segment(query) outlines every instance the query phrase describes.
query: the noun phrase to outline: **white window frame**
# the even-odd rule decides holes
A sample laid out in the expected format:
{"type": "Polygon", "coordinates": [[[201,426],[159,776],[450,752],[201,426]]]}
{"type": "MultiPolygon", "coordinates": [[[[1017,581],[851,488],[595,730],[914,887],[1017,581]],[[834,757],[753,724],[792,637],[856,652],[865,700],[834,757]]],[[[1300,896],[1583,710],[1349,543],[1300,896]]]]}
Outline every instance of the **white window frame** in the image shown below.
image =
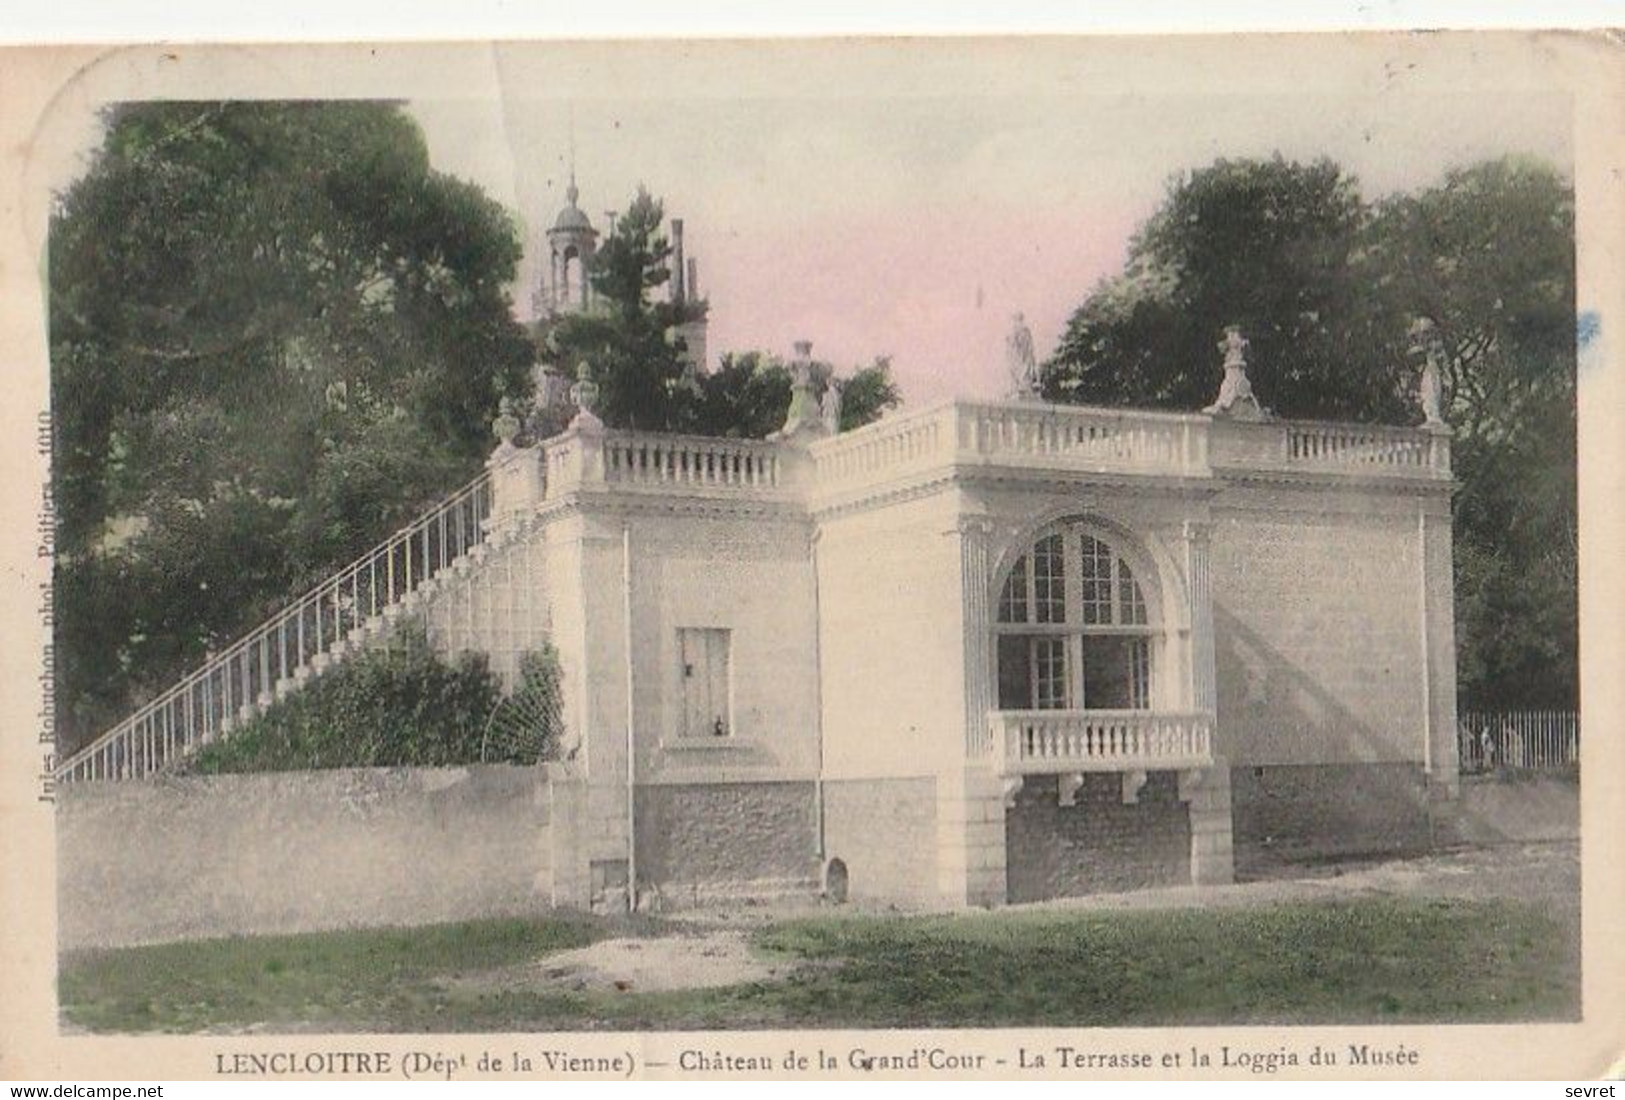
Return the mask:
{"type": "MultiPolygon", "coordinates": [[[[1087,669],[1083,660],[1083,639],[1087,636],[1117,635],[1145,639],[1144,693],[1135,710],[1151,710],[1156,696],[1158,672],[1163,660],[1163,635],[1152,619],[1152,605],[1145,592],[1146,577],[1125,558],[1116,540],[1086,522],[1062,523],[1039,531],[1005,572],[994,601],[996,636],[1017,636],[1029,639],[1028,654],[1029,697],[1036,709],[1088,709],[1087,669]],[[1039,622],[1035,549],[1041,542],[1058,534],[1062,537],[1063,621],[1039,622]],[[1084,539],[1093,539],[1110,554],[1109,592],[1111,621],[1103,623],[1084,622],[1084,539]],[[1054,637],[1064,638],[1065,688],[1061,708],[1040,706],[1037,640],[1054,637]],[[1004,622],[1005,589],[1019,568],[1025,589],[1023,603],[1027,618],[1024,622],[1004,622]],[[1124,571],[1132,578],[1146,622],[1126,623],[1121,581],[1124,571]]],[[[1138,695],[1140,684],[1132,657],[1129,670],[1131,695],[1138,695]]]]}

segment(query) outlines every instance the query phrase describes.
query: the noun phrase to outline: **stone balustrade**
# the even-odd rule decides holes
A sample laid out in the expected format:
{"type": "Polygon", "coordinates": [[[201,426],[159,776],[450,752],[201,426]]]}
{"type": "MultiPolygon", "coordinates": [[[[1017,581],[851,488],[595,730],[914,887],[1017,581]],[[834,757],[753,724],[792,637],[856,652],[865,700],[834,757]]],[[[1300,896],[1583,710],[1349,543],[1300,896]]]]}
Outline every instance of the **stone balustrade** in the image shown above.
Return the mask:
{"type": "Polygon", "coordinates": [[[636,491],[654,489],[663,491],[778,496],[785,483],[783,449],[771,442],[605,430],[570,430],[524,453],[543,473],[530,501],[515,501],[516,508],[530,507],[588,486],[603,486],[636,491]]]}
{"type": "Polygon", "coordinates": [[[1216,469],[1270,471],[1339,476],[1416,479],[1448,481],[1451,475],[1450,432],[1442,428],[1417,428],[1325,422],[1276,420],[1252,423],[1214,421],[1211,442],[1211,462],[1216,469]]]}
{"type": "MultiPolygon", "coordinates": [[[[1217,473],[1450,482],[1449,430],[1270,420],[1012,402],[956,401],[935,405],[811,443],[725,439],[608,430],[588,416],[560,435],[530,447],[513,446],[511,432],[492,456],[487,474],[300,599],[62,765],[61,779],[98,778],[150,773],[246,720],[310,675],[318,674],[416,597],[439,573],[475,556],[486,535],[504,536],[544,504],[587,488],[635,494],[680,494],[825,507],[857,501],[924,478],[990,471],[1000,478],[1090,476],[1208,479],[1217,473]]],[[[998,740],[1008,766],[1019,771],[1142,767],[1146,762],[1206,757],[1210,725],[1197,716],[1057,712],[1006,716],[998,740]]]]}
{"type": "Polygon", "coordinates": [[[1011,402],[952,401],[931,406],[804,446],[782,441],[740,440],[589,428],[571,430],[519,453],[541,476],[500,482],[498,514],[525,509],[589,485],[641,490],[809,499],[820,506],[935,473],[998,470],[1006,477],[1023,473],[1208,478],[1217,470],[1253,470],[1356,477],[1449,478],[1449,433],[1427,429],[1290,421],[1239,422],[1213,416],[1011,402]]]}
{"type": "Polygon", "coordinates": [[[1006,775],[1184,769],[1212,765],[1212,716],[1207,714],[1119,710],[1022,710],[992,712],[989,718],[989,740],[986,747],[993,752],[997,769],[1006,775]]]}
{"type": "Polygon", "coordinates": [[[779,486],[779,448],[764,442],[638,433],[607,433],[603,442],[603,472],[606,483],[687,486],[721,489],[773,489],[779,486]]]}
{"type": "Polygon", "coordinates": [[[1021,403],[961,403],[954,405],[960,454],[990,460],[1043,461],[1057,458],[1066,464],[1190,475],[1206,472],[1207,417],[1136,410],[1123,410],[1021,403]]]}
{"type": "Polygon", "coordinates": [[[1208,418],[1202,416],[1012,402],[957,402],[934,406],[812,445],[817,493],[838,494],[890,481],[900,476],[942,466],[1008,466],[1042,470],[1142,473],[1174,476],[1206,475],[1208,418]]]}
{"type": "Polygon", "coordinates": [[[1382,467],[1413,470],[1448,469],[1449,452],[1443,434],[1393,427],[1306,423],[1287,423],[1282,426],[1285,433],[1287,462],[1295,464],[1336,468],[1359,467],[1382,467]]]}

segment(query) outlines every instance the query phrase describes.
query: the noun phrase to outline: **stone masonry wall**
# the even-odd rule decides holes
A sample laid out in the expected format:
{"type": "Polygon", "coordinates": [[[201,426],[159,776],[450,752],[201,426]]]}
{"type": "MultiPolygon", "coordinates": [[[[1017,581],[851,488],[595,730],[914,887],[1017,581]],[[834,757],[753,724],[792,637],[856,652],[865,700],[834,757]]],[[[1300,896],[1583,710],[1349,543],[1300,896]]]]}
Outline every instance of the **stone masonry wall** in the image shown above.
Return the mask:
{"type": "Polygon", "coordinates": [[[930,777],[896,779],[829,781],[824,785],[826,858],[843,860],[847,868],[849,896],[854,901],[869,900],[925,904],[935,899],[937,861],[935,780],[930,777]]]}
{"type": "Polygon", "coordinates": [[[1241,877],[1257,874],[1283,862],[1367,853],[1418,850],[1428,846],[1430,835],[1425,778],[1420,766],[1409,764],[1330,764],[1311,766],[1235,767],[1231,769],[1234,844],[1237,869],[1241,877]]]}
{"type": "Polygon", "coordinates": [[[432,922],[537,912],[549,898],[547,785],[540,769],[494,766],[430,769],[358,769],[247,775],[164,777],[149,780],[65,785],[59,795],[57,818],[59,942],[63,948],[119,946],[182,939],[432,922]]]}
{"type": "Polygon", "coordinates": [[[1219,742],[1215,749],[1236,765],[1422,761],[1427,753],[1427,673],[1423,654],[1422,580],[1415,510],[1397,510],[1405,501],[1372,499],[1368,509],[1320,510],[1321,496],[1283,491],[1248,496],[1251,505],[1272,502],[1283,510],[1216,510],[1212,561],[1219,742]]]}
{"type": "Polygon", "coordinates": [[[1190,882],[1190,825],[1186,806],[1179,801],[1176,773],[1152,772],[1133,805],[1122,803],[1122,778],[1116,774],[1086,774],[1073,806],[1059,806],[1057,778],[1048,776],[1028,776],[1006,818],[1008,899],[1013,903],[1161,885],[1184,884],[1190,882]]]}
{"type": "Polygon", "coordinates": [[[727,783],[640,786],[636,798],[637,854],[640,889],[655,887],[667,901],[680,902],[708,894],[725,893],[753,883],[810,889],[817,879],[814,789],[812,782],[741,782],[727,783]]]}

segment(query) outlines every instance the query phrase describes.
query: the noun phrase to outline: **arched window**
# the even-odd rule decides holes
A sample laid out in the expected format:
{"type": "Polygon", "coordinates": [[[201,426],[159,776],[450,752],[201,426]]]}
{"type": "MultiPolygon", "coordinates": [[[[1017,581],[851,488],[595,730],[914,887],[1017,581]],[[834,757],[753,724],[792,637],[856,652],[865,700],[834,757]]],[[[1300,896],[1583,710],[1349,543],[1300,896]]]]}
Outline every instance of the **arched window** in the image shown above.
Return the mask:
{"type": "Polygon", "coordinates": [[[562,299],[568,303],[573,303],[578,298],[583,277],[580,255],[576,246],[570,245],[565,248],[561,258],[560,289],[562,299]]]}
{"type": "Polygon", "coordinates": [[[1130,566],[1111,545],[1082,524],[1070,524],[1041,536],[1014,563],[999,595],[997,620],[998,704],[1000,710],[1043,709],[1140,710],[1150,708],[1154,630],[1149,621],[1146,599],[1130,566]]]}

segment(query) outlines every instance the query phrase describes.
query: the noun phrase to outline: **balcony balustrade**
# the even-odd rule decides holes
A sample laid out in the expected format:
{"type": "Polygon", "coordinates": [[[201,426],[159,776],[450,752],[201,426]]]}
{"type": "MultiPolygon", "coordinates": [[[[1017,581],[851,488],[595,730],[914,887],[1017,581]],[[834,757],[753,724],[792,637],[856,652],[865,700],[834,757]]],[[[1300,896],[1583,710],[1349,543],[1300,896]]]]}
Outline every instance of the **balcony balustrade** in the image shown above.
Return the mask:
{"type": "Polygon", "coordinates": [[[1208,714],[1120,710],[1010,710],[990,713],[988,749],[992,751],[997,772],[1010,776],[1059,773],[1176,770],[1210,766],[1213,762],[1212,742],[1213,718],[1208,714]]]}

